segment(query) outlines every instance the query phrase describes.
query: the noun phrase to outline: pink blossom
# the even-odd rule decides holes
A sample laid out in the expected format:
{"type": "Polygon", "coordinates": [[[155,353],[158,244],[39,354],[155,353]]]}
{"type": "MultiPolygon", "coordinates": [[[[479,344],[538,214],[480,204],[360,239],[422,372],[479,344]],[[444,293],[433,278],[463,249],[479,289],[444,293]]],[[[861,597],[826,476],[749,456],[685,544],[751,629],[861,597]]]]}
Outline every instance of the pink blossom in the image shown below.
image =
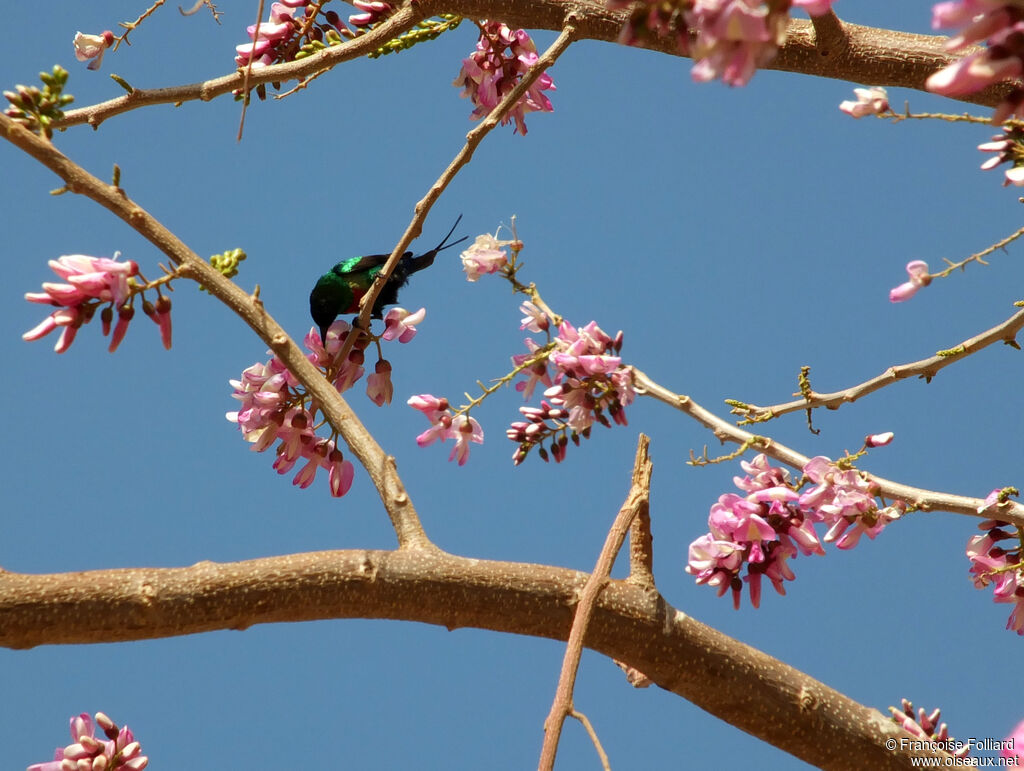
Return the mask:
{"type": "Polygon", "coordinates": [[[865,438],[865,446],[871,448],[886,446],[892,442],[894,438],[894,434],[892,431],[871,435],[865,438]]]}
{"type": "MultiPolygon", "coordinates": [[[[957,2],[940,2],[933,7],[933,27],[961,27],[960,33],[949,40],[946,46],[948,50],[959,51],[978,44],[985,44],[984,48],[976,51],[931,75],[925,83],[928,90],[948,96],[959,96],[975,92],[1004,81],[1018,79],[1024,71],[1024,11],[1019,2],[992,0],[961,0],[957,2]]],[[[994,113],[993,122],[998,124],[1014,115],[1021,115],[1024,107],[1024,90],[1018,86],[1010,89],[994,113]]]]}
{"type": "Polygon", "coordinates": [[[55,750],[53,761],[29,765],[26,771],[66,771],[70,769],[103,769],[107,771],[141,771],[148,766],[148,757],[141,754],[141,746],[127,726],[120,728],[101,712],[96,712],[96,722],[86,713],[70,718],[71,744],[55,750]],[[97,738],[94,733],[98,725],[107,739],[97,738]]]}
{"type": "MultiPolygon", "coordinates": [[[[138,265],[133,261],[117,262],[118,252],[113,259],[92,257],[83,255],[66,255],[48,262],[51,269],[67,283],[43,282],[43,292],[25,294],[25,299],[30,302],[55,306],[59,308],[36,327],[22,335],[25,341],[37,340],[58,328],[63,330],[54,350],[61,354],[69,348],[79,328],[92,319],[98,306],[107,303],[121,308],[137,288],[131,279],[138,274],[138,265]]],[[[117,343],[123,338],[124,330],[120,329],[117,343]]],[[[126,319],[122,316],[124,326],[131,317],[130,313],[126,319]]],[[[110,325],[104,324],[106,330],[110,325]]]]}
{"type": "Polygon", "coordinates": [[[954,745],[949,734],[947,723],[939,723],[941,716],[941,711],[937,708],[927,714],[923,708],[918,709],[916,716],[912,702],[906,699],[901,699],[902,708],[888,707],[893,720],[907,732],[921,739],[937,742],[947,743],[949,753],[958,758],[966,758],[969,753],[971,747],[969,742],[959,742],[954,745]]]}
{"type": "Polygon", "coordinates": [[[811,16],[820,16],[826,14],[831,10],[831,6],[834,0],[793,0],[793,7],[800,8],[806,12],[811,16]]]}
{"type": "Polygon", "coordinates": [[[857,101],[845,101],[840,104],[839,109],[855,118],[859,118],[869,115],[878,115],[888,112],[890,108],[886,90],[881,87],[873,87],[869,88],[855,88],[854,92],[857,97],[857,101]]]}
{"type": "Polygon", "coordinates": [[[483,430],[476,420],[463,414],[452,415],[447,399],[435,397],[429,394],[412,396],[407,403],[424,414],[432,425],[415,439],[420,448],[427,446],[438,440],[443,442],[450,438],[455,440],[455,445],[448,460],[456,460],[460,466],[465,464],[469,454],[469,442],[483,443],[483,430]]]}
{"type": "Polygon", "coordinates": [[[1024,721],[1020,721],[1006,738],[1006,742],[1007,746],[1003,747],[1000,752],[1000,757],[1009,758],[1014,759],[1017,766],[1024,765],[1024,721]]]}
{"type": "MultiPolygon", "coordinates": [[[[618,353],[622,344],[622,332],[612,339],[593,321],[579,329],[564,320],[552,342],[553,349],[545,362],[539,361],[522,371],[529,379],[516,385],[529,398],[538,382],[547,386],[544,395],[552,404],[567,411],[567,418],[563,423],[524,435],[514,459],[517,464],[524,459],[532,447],[539,446],[541,458],[547,460],[547,452],[541,445],[548,438],[554,439],[551,449],[557,462],[563,457],[569,440],[578,443],[580,436],[586,437],[593,423],[627,425],[625,409],[635,398],[632,371],[624,365],[618,353]]],[[[517,368],[535,356],[540,347],[529,337],[525,342],[531,353],[512,357],[517,368]]],[[[519,433],[508,432],[511,439],[519,433]]]]}
{"type": "Polygon", "coordinates": [[[272,4],[269,21],[254,25],[248,26],[246,30],[251,42],[237,46],[235,60],[238,67],[246,67],[252,58],[253,69],[274,63],[284,52],[293,35],[298,29],[298,22],[293,19],[296,7],[304,6],[305,2],[297,3],[290,0],[286,2],[276,2],[272,4]]]}
{"type": "Polygon", "coordinates": [[[390,341],[397,338],[401,344],[408,343],[414,338],[417,332],[416,327],[425,317],[425,307],[412,314],[403,308],[397,307],[388,311],[384,318],[385,329],[381,336],[385,340],[390,341]]]}
{"type": "Polygon", "coordinates": [[[514,242],[510,240],[499,240],[494,236],[484,234],[476,237],[474,243],[460,254],[464,269],[468,281],[475,282],[482,275],[498,272],[507,265],[508,257],[503,248],[514,242]]]}
{"type": "Polygon", "coordinates": [[[393,386],[391,380],[392,366],[387,360],[380,359],[375,366],[375,373],[367,378],[367,395],[378,406],[391,403],[393,396],[393,386]]]}
{"type": "Polygon", "coordinates": [[[986,170],[994,169],[1003,163],[1009,163],[1011,167],[1005,170],[1004,186],[1012,184],[1018,186],[1024,186],[1024,129],[1017,126],[1003,126],[1003,133],[992,137],[992,141],[978,145],[978,149],[984,152],[997,153],[981,165],[981,169],[986,170]]]}
{"type": "Polygon", "coordinates": [[[78,31],[75,36],[73,42],[76,59],[82,62],[92,60],[86,67],[91,70],[99,70],[105,51],[114,44],[115,37],[109,29],[99,35],[85,34],[78,31]]]}
{"type": "Polygon", "coordinates": [[[908,300],[916,294],[919,289],[930,284],[932,279],[929,273],[928,263],[920,260],[913,260],[905,266],[910,280],[890,290],[889,300],[894,303],[908,300]]]}
{"type": "Polygon", "coordinates": [[[367,27],[385,18],[392,13],[394,9],[392,5],[388,3],[375,0],[352,0],[352,5],[364,13],[350,15],[348,20],[350,24],[356,27],[367,27]]]}
{"type": "MultiPolygon", "coordinates": [[[[538,59],[535,45],[526,30],[511,30],[507,25],[494,21],[483,21],[476,51],[463,61],[463,66],[453,84],[463,89],[461,96],[470,98],[475,106],[470,118],[479,119],[489,114],[507,94],[511,92],[538,59]]],[[[540,75],[515,105],[500,119],[503,126],[515,120],[515,131],[523,135],[527,132],[524,115],[534,111],[551,112],[553,108],[544,91],[556,90],[551,77],[546,71],[540,75]]]]}
{"type": "Polygon", "coordinates": [[[520,305],[520,310],[524,315],[520,328],[539,333],[548,329],[551,323],[549,318],[546,313],[532,302],[526,301],[520,305]]]}
{"type": "MultiPolygon", "coordinates": [[[[1022,539],[1019,529],[999,520],[987,520],[979,524],[979,528],[985,531],[983,535],[976,535],[970,538],[965,552],[971,564],[969,572],[976,588],[984,588],[990,584],[994,585],[993,600],[998,603],[1013,603],[1014,607],[1005,627],[1024,637],[1024,574],[1021,570],[1022,539]]],[[[989,496],[998,495],[1001,491],[995,491],[989,496]]]]}

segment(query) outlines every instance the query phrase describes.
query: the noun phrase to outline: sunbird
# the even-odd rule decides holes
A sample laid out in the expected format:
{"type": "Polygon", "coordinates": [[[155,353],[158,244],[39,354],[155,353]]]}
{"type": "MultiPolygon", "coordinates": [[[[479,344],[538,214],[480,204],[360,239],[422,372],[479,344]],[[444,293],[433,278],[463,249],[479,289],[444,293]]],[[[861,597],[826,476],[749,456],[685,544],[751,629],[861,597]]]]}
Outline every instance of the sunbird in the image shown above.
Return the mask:
{"type": "MultiPolygon", "coordinates": [[[[339,262],[319,278],[310,295],[310,310],[313,321],[319,327],[322,341],[326,344],[327,329],[339,315],[358,312],[361,299],[367,293],[391,254],[378,254],[367,256],[358,256],[339,262]]],[[[433,249],[418,256],[409,251],[403,254],[373,305],[371,317],[381,319],[383,306],[397,304],[397,296],[400,289],[405,286],[412,274],[432,265],[437,253],[465,241],[467,236],[451,243],[446,243],[462,219],[461,213],[452,228],[442,241],[433,249]]]]}

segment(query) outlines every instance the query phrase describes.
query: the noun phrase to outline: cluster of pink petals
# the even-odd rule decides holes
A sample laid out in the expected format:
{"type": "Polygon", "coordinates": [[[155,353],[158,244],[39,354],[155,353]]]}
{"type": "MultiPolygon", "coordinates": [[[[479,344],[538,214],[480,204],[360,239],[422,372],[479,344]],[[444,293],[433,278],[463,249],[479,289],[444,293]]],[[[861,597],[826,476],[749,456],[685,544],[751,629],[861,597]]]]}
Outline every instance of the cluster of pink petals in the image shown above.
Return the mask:
{"type": "Polygon", "coordinates": [[[771,61],[785,40],[789,18],[788,9],[782,10],[773,9],[759,0],[695,0],[692,9],[684,15],[688,26],[697,34],[691,53],[695,62],[690,74],[695,81],[702,82],[719,79],[731,86],[743,86],[750,80],[757,68],[771,61]]]}
{"type": "Polygon", "coordinates": [[[264,364],[255,364],[244,371],[240,380],[230,381],[235,390],[231,396],[241,402],[240,410],[225,414],[228,420],[237,424],[245,440],[251,443],[253,451],[263,452],[279,441],[273,466],[279,474],[289,473],[300,461],[304,461],[293,479],[293,484],[304,489],[310,486],[320,468],[327,469],[331,496],[342,497],[351,486],[355,468],[343,456],[334,441],[319,437],[315,432],[315,417],[304,405],[297,389],[299,384],[293,375],[276,356],[264,364]]]}
{"type": "MultiPolygon", "coordinates": [[[[731,86],[745,86],[757,69],[773,59],[778,49],[785,41],[791,7],[800,8],[815,17],[830,12],[833,0],[797,0],[767,3],[760,0],[647,0],[646,4],[635,10],[619,38],[621,43],[634,45],[653,35],[660,37],[675,37],[681,54],[692,56],[695,62],[691,72],[693,79],[701,83],[719,78],[731,86]]],[[[633,5],[625,0],[608,0],[608,5],[612,10],[633,5]]]]}
{"type": "Polygon", "coordinates": [[[763,577],[767,578],[779,594],[785,594],[783,582],[796,578],[787,561],[798,554],[824,554],[822,543],[835,541],[839,548],[853,548],[863,533],[873,538],[887,523],[900,516],[904,507],[897,505],[878,510],[872,484],[856,471],[840,469],[826,457],[811,458],[802,471],[815,486],[801,494],[790,484],[788,472],[770,464],[763,453],[748,462],[740,462],[747,476],[734,478],[734,483],[744,494],[726,493],[711,507],[708,533],[690,544],[687,572],[695,576],[697,583],[716,587],[720,596],[731,589],[734,607],[739,608],[744,581],[748,584],[752,605],[759,607],[763,577]],[[815,528],[818,522],[829,528],[824,538],[820,540],[815,528]],[[746,564],[746,576],[741,574],[746,564]]]}
{"type": "Polygon", "coordinates": [[[869,115],[880,115],[890,110],[886,89],[879,87],[871,87],[869,88],[855,88],[854,92],[857,97],[857,101],[844,101],[839,105],[839,109],[855,118],[859,118],[869,115]]]}
{"type": "MultiPolygon", "coordinates": [[[[319,468],[327,471],[331,496],[340,497],[347,493],[353,483],[354,465],[344,457],[335,440],[316,435],[317,418],[307,405],[307,398],[296,378],[280,359],[273,355],[267,362],[254,364],[243,372],[240,379],[230,381],[234,390],[232,397],[241,402],[240,409],[226,414],[227,420],[236,424],[253,451],[262,452],[277,444],[273,467],[280,474],[287,474],[301,463],[292,483],[304,489],[311,485],[319,468]]],[[[352,327],[348,322],[338,319],[329,327],[325,346],[316,327],[311,328],[304,339],[308,360],[331,375],[334,387],[341,393],[351,388],[364,375],[365,351],[372,339],[361,333],[343,362],[338,359],[352,327]]],[[[393,308],[385,315],[385,329],[380,338],[406,343],[416,335],[415,326],[426,316],[423,308],[413,314],[402,308],[393,308]]],[[[367,377],[367,395],[378,406],[390,404],[393,398],[392,367],[388,360],[380,359],[376,364],[374,373],[367,377]]]]}
{"type": "Polygon", "coordinates": [[[410,406],[424,414],[432,426],[415,438],[417,443],[421,447],[427,446],[438,440],[443,442],[449,439],[455,439],[455,444],[449,457],[449,461],[456,460],[460,466],[465,464],[469,455],[469,441],[482,444],[484,439],[483,430],[476,420],[465,415],[452,415],[449,403],[446,398],[439,398],[429,394],[422,394],[411,397],[407,402],[410,406]]]}
{"type": "MultiPolygon", "coordinates": [[[[960,28],[960,33],[947,42],[947,50],[959,51],[984,42],[986,47],[967,56],[930,76],[926,82],[926,89],[947,96],[959,96],[972,93],[1001,82],[1018,79],[1024,74],[1024,7],[1015,0],[960,0],[953,2],[939,2],[933,8],[932,28],[960,28]]],[[[1014,115],[1024,116],[1024,89],[1015,86],[997,108],[993,116],[993,123],[1000,123],[1014,115]]]]}
{"type": "Polygon", "coordinates": [[[236,64],[240,67],[246,67],[251,60],[254,69],[273,64],[299,27],[294,15],[297,8],[306,6],[306,0],[283,0],[272,3],[269,21],[254,25],[247,27],[247,34],[252,42],[236,46],[236,64]]]}
{"type": "Polygon", "coordinates": [[[127,726],[120,728],[102,712],[96,712],[95,721],[86,713],[70,718],[71,744],[56,750],[52,761],[30,765],[26,771],[141,771],[148,766],[148,757],[141,754],[141,746],[127,726]],[[97,725],[104,733],[106,740],[94,736],[97,725]]]}
{"type": "Polygon", "coordinates": [[[1004,186],[1012,184],[1016,186],[1024,186],[1024,130],[1018,126],[1003,126],[1003,134],[992,137],[992,141],[979,145],[978,149],[984,152],[997,153],[981,165],[982,170],[991,170],[1004,163],[1010,163],[1011,167],[1005,170],[1004,186]]]}
{"type": "Polygon", "coordinates": [[[932,282],[928,264],[920,260],[914,260],[905,265],[909,280],[890,290],[889,297],[890,301],[894,303],[906,301],[913,297],[920,288],[927,286],[932,282]]]}
{"type": "Polygon", "coordinates": [[[500,240],[489,234],[484,234],[476,237],[474,243],[460,254],[461,261],[468,281],[475,282],[483,275],[496,273],[508,264],[508,256],[504,248],[514,242],[510,240],[500,240]]]}
{"type": "Polygon", "coordinates": [[[87,68],[91,70],[97,70],[101,65],[105,51],[114,44],[115,37],[109,29],[99,35],[87,34],[76,32],[73,43],[76,59],[80,61],[89,61],[87,68]]]}
{"type": "Polygon", "coordinates": [[[355,27],[368,27],[388,16],[393,12],[394,8],[391,4],[377,0],[352,0],[351,4],[363,13],[355,14],[349,16],[349,23],[355,27]]]}
{"type": "MultiPolygon", "coordinates": [[[[980,522],[979,527],[985,533],[971,537],[968,542],[966,553],[971,565],[970,572],[975,588],[983,588],[991,584],[994,591],[994,601],[998,603],[1012,603],[1014,606],[1005,628],[1016,631],[1018,635],[1024,636],[1024,573],[1021,568],[1021,534],[1018,529],[1000,520],[991,519],[980,522]]],[[[1001,490],[996,489],[989,497],[997,495],[1001,490]]]]}
{"type": "MultiPolygon", "coordinates": [[[[512,91],[522,78],[539,59],[535,45],[527,32],[521,29],[513,30],[503,23],[485,20],[480,26],[481,30],[475,52],[463,60],[462,67],[453,85],[463,88],[461,96],[470,98],[475,106],[470,118],[479,119],[490,113],[508,93],[512,91]]],[[[553,112],[553,106],[543,91],[556,90],[550,75],[545,72],[538,77],[511,110],[504,115],[501,121],[503,126],[515,120],[515,131],[523,135],[527,133],[525,115],[531,112],[553,112]]]]}
{"type": "MultiPolygon", "coordinates": [[[[537,384],[545,385],[545,407],[539,411],[532,408],[519,408],[528,420],[514,422],[506,432],[508,437],[520,445],[513,457],[515,464],[522,462],[530,450],[549,437],[559,436],[550,447],[556,462],[563,459],[569,438],[578,444],[580,435],[587,437],[594,421],[610,427],[612,422],[627,425],[625,409],[635,398],[632,373],[619,356],[623,340],[621,331],[613,340],[593,321],[578,329],[566,320],[560,324],[550,353],[523,370],[526,379],[515,386],[529,400],[537,384]],[[547,420],[556,421],[552,426],[547,420]]],[[[526,315],[521,326],[537,331],[547,330],[552,320],[532,303],[524,303],[521,308],[526,315]]],[[[525,342],[529,352],[511,357],[518,368],[535,357],[542,347],[528,337],[525,342]]],[[[547,452],[541,452],[542,458],[547,459],[547,452]]]]}
{"type": "Polygon", "coordinates": [[[927,714],[923,708],[918,708],[916,716],[912,702],[906,699],[901,699],[901,708],[889,706],[889,710],[893,720],[909,733],[921,739],[941,744],[948,753],[958,758],[966,758],[971,748],[969,743],[951,739],[947,724],[939,722],[941,718],[941,711],[937,708],[927,714]]]}
{"type": "MultiPolygon", "coordinates": [[[[134,261],[118,262],[116,252],[113,259],[80,255],[68,255],[49,261],[49,266],[63,282],[43,282],[43,292],[25,294],[26,301],[58,307],[44,321],[21,336],[27,341],[37,340],[60,328],[62,332],[55,347],[56,352],[63,353],[70,347],[80,327],[92,319],[99,305],[110,303],[101,315],[104,335],[109,334],[115,307],[118,313],[118,319],[109,348],[112,353],[122,341],[134,312],[127,302],[135,290],[130,279],[138,274],[138,266],[134,261]]],[[[159,324],[164,347],[171,348],[170,300],[161,295],[156,304],[144,303],[144,310],[159,324]]]]}

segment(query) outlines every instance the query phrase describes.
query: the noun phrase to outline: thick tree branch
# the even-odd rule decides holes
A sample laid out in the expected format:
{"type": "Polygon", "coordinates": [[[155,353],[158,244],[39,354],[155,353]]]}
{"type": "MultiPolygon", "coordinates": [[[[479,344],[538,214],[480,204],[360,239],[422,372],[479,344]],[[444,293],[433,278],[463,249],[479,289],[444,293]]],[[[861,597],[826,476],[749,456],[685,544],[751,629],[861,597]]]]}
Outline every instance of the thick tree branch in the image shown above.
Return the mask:
{"type": "Polygon", "coordinates": [[[156,219],[128,197],[123,189],[94,177],[61,153],[48,141],[37,136],[0,112],[0,135],[48,168],[63,180],[68,191],[83,195],[111,211],[157,247],[176,265],[178,275],[193,279],[242,318],[286,365],[315,397],[328,420],[370,475],[394,527],[400,548],[434,548],[427,537],[397,471],[394,457],[386,454],[338,392],[312,364],[279,324],[266,311],[257,293],[249,295],[196,254],[156,219]]]}
{"type": "MultiPolygon", "coordinates": [[[[586,574],[564,568],[463,558],[432,550],[367,551],[350,550],[299,554],[233,563],[202,562],[187,568],[141,568],[44,575],[0,573],[0,646],[26,648],[44,644],[109,642],[158,638],[227,629],[244,629],[254,624],[338,618],[402,619],[454,628],[469,627],[566,640],[586,574]]],[[[659,685],[747,732],[824,769],[911,769],[908,752],[884,749],[884,739],[908,737],[886,717],[773,658],[708,627],[669,606],[660,596],[626,581],[611,580],[600,594],[586,637],[587,647],[639,669],[659,685]]]]}
{"type": "MultiPolygon", "coordinates": [[[[810,21],[791,20],[788,40],[768,68],[865,84],[923,90],[926,77],[961,57],[944,51],[946,37],[916,34],[839,22],[834,16],[817,24],[823,40],[818,46],[815,28],[810,21]]],[[[629,11],[609,11],[600,0],[535,0],[515,2],[508,0],[421,0],[401,7],[387,22],[363,35],[303,59],[255,70],[249,75],[248,86],[303,79],[345,61],[365,56],[426,18],[447,12],[474,19],[499,19],[514,27],[562,31],[571,18],[578,38],[616,42],[629,11]]],[[[246,76],[242,71],[202,82],[166,88],[144,89],[98,104],[69,111],[63,120],[52,124],[57,129],[87,123],[95,127],[111,116],[151,104],[175,104],[198,99],[206,101],[242,88],[246,76]]],[[[959,101],[995,107],[1008,88],[1001,86],[963,97],[959,101]]],[[[648,49],[679,57],[674,41],[668,38],[648,44],[648,49]]]]}

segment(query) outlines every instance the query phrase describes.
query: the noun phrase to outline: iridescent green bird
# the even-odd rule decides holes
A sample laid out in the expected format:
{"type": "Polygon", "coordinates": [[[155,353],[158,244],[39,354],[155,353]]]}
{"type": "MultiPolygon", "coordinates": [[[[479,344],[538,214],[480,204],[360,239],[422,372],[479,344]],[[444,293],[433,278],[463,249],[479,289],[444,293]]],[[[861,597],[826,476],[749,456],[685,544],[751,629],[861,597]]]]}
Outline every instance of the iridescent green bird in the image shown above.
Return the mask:
{"type": "MultiPolygon", "coordinates": [[[[338,263],[328,272],[320,277],[310,295],[310,311],[313,320],[320,330],[321,340],[325,341],[328,328],[339,315],[358,312],[361,299],[367,293],[391,254],[379,254],[351,258],[338,263]]],[[[467,236],[451,243],[446,242],[462,219],[460,214],[451,230],[435,248],[416,257],[410,250],[403,254],[373,305],[371,318],[382,318],[383,306],[396,304],[399,290],[405,286],[412,274],[432,265],[437,253],[465,241],[467,236]]]]}

